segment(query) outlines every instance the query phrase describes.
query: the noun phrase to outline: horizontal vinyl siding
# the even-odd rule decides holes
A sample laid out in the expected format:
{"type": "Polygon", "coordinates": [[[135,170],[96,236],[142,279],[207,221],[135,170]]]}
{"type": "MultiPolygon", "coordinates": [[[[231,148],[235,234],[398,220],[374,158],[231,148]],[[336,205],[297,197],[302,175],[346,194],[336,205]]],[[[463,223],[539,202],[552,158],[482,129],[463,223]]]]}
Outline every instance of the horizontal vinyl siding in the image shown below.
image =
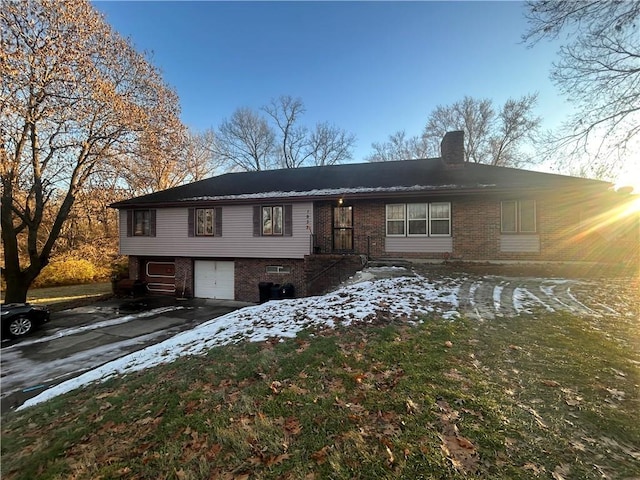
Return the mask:
{"type": "Polygon", "coordinates": [[[388,253],[431,253],[452,252],[453,246],[452,237],[386,237],[385,251],[388,253]]]}
{"type": "Polygon", "coordinates": [[[501,235],[500,240],[500,252],[526,253],[540,253],[540,240],[538,235],[519,235],[501,235]]]}
{"type": "Polygon", "coordinates": [[[307,227],[313,225],[313,203],[293,204],[292,215],[293,230],[292,236],[260,237],[253,237],[253,205],[222,206],[222,237],[188,237],[188,208],[172,208],[158,209],[156,219],[156,237],[126,237],[126,211],[120,211],[120,253],[124,255],[151,256],[166,256],[240,258],[301,258],[310,253],[310,231],[307,227]]]}

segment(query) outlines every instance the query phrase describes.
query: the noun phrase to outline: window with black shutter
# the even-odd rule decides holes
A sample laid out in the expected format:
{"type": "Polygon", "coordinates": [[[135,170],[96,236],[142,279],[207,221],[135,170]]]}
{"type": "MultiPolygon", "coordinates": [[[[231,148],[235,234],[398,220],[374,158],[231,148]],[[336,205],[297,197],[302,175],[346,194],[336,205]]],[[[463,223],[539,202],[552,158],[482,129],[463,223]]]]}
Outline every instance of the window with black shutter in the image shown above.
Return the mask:
{"type": "Polygon", "coordinates": [[[222,207],[217,207],[213,208],[188,208],[188,236],[192,237],[197,236],[222,236],[222,207]]]}
{"type": "Polygon", "coordinates": [[[136,209],[127,211],[127,236],[145,236],[156,237],[156,210],[152,209],[136,209]]]}
{"type": "Polygon", "coordinates": [[[267,206],[253,206],[253,236],[292,236],[293,221],[292,218],[292,205],[271,205],[267,206]]]}

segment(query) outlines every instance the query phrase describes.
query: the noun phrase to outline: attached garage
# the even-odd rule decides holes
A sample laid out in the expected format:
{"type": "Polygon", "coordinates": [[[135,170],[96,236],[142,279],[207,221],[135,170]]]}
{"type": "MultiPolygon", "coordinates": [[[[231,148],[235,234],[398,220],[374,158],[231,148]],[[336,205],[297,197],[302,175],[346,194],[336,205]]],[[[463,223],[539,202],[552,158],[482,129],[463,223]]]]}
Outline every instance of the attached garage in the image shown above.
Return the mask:
{"type": "Polygon", "coordinates": [[[175,294],[175,263],[172,261],[147,261],[144,265],[144,280],[150,293],[161,294],[175,294]]]}
{"type": "Polygon", "coordinates": [[[228,299],[233,300],[235,296],[234,282],[235,270],[233,261],[222,261],[196,260],[194,263],[194,296],[198,298],[228,299]]]}

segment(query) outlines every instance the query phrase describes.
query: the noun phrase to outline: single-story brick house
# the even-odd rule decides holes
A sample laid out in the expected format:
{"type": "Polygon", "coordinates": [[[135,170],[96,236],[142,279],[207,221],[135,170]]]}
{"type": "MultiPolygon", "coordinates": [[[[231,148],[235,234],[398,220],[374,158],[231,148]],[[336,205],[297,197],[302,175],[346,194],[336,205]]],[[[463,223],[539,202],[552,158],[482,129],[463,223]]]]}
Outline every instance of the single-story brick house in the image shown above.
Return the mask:
{"type": "Polygon", "coordinates": [[[258,301],[259,283],[292,284],[297,297],[317,293],[339,279],[340,274],[361,268],[363,259],[408,258],[460,261],[617,261],[637,254],[638,226],[621,228],[610,219],[621,198],[608,182],[531,171],[464,162],[463,132],[450,132],[443,138],[440,158],[374,163],[363,163],[252,172],[231,173],[115,203],[120,218],[120,253],[129,257],[130,278],[146,281],[151,292],[198,297],[258,301]],[[619,243],[626,245],[619,254],[612,246],[619,243]]]}

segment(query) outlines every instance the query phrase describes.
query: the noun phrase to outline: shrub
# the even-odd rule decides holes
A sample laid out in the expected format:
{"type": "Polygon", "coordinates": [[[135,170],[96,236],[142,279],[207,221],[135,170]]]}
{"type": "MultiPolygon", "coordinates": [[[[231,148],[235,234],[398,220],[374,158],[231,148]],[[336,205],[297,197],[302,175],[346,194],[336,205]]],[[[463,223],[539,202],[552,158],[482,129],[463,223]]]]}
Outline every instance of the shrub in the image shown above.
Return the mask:
{"type": "Polygon", "coordinates": [[[66,259],[68,260],[55,261],[46,266],[38,277],[33,283],[32,287],[40,287],[70,285],[88,283],[109,277],[109,268],[98,267],[88,260],[80,259],[66,259]]]}

